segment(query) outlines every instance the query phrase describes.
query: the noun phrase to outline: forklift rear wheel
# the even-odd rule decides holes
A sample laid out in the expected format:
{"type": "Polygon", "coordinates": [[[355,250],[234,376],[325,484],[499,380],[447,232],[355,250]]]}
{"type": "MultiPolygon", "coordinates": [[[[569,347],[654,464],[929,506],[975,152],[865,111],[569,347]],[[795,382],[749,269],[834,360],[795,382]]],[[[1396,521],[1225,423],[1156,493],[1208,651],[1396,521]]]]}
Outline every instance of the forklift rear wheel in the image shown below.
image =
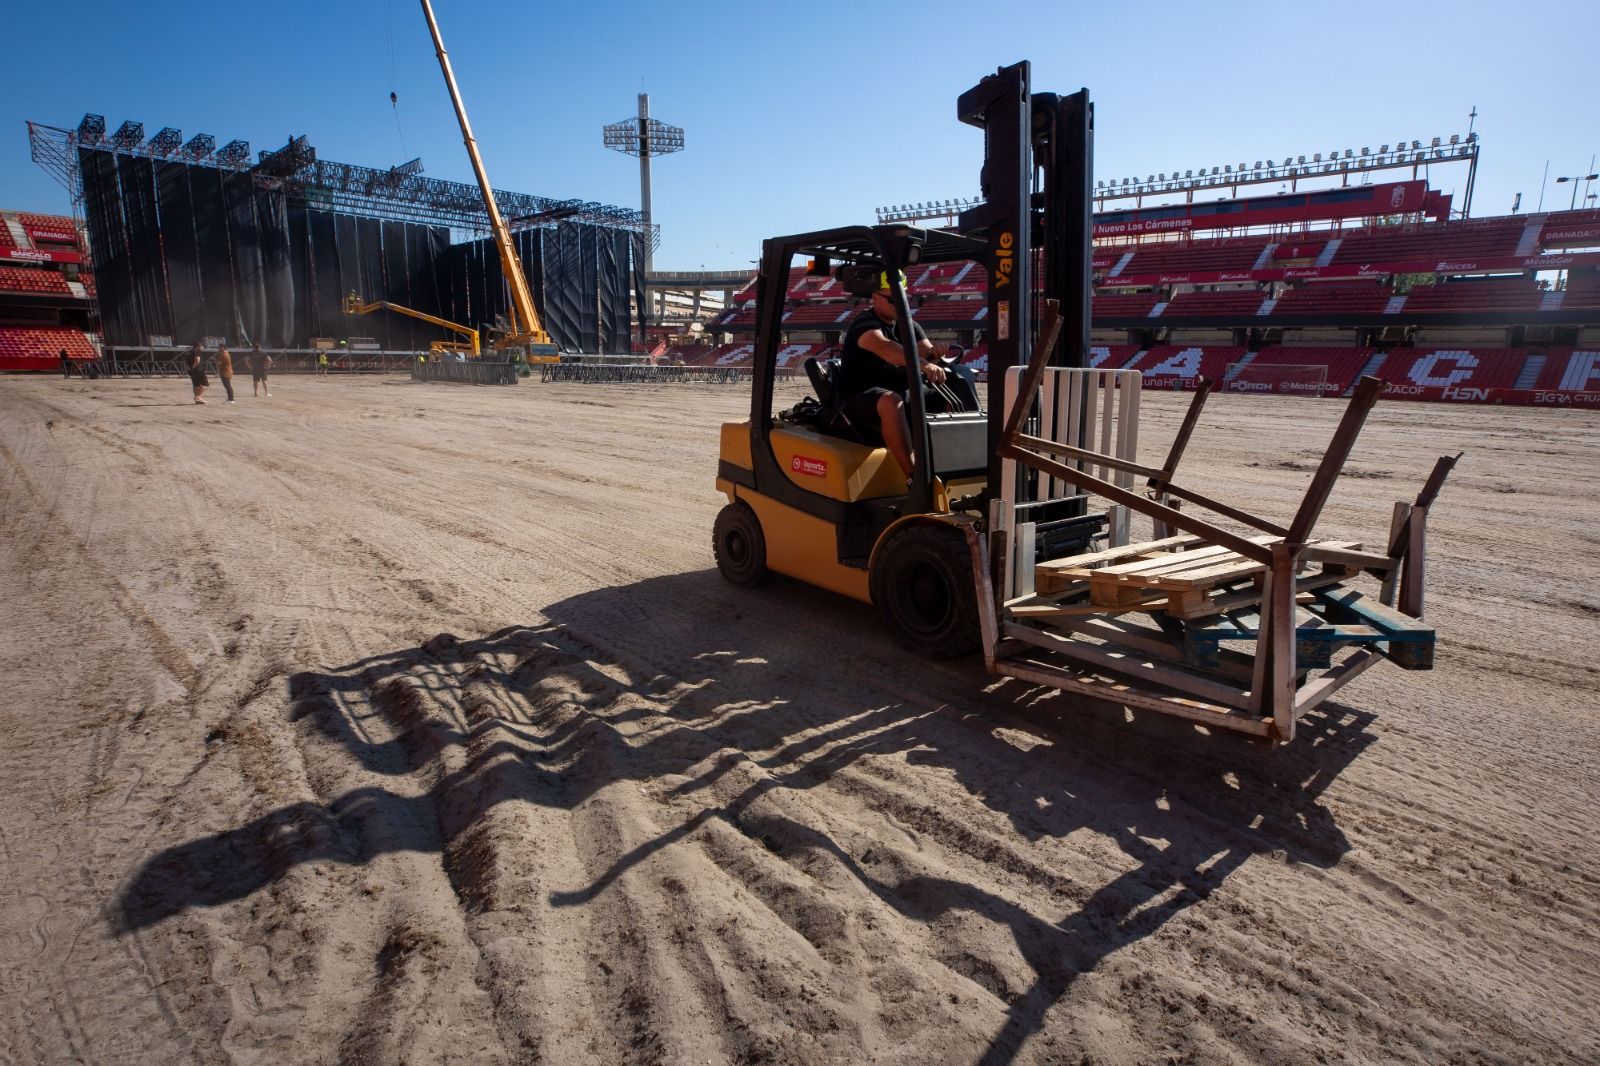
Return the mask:
{"type": "Polygon", "coordinates": [[[899,638],[916,652],[939,659],[955,658],[976,651],[980,645],[977,598],[970,554],[964,535],[950,526],[919,524],[903,528],[881,547],[870,576],[870,594],[899,638]]]}
{"type": "Polygon", "coordinates": [[[751,508],[740,500],[725,506],[715,520],[713,532],[714,557],[724,578],[732,584],[745,587],[752,587],[762,584],[771,575],[766,565],[766,550],[764,537],[759,520],[751,508]]]}

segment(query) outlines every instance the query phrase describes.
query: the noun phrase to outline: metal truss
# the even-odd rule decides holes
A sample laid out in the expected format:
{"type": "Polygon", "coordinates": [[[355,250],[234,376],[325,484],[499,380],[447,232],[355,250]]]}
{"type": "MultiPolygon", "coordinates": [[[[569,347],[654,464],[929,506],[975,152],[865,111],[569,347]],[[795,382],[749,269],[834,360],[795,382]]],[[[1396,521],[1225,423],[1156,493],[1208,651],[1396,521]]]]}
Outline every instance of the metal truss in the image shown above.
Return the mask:
{"type": "MultiPolygon", "coordinates": [[[[252,166],[248,142],[236,140],[217,150],[212,136],[200,133],[184,144],[181,132],[169,126],[148,141],[143,141],[140,123],[127,122],[108,138],[102,117],[87,114],[75,131],[29,121],[30,150],[33,161],[63,183],[77,207],[84,193],[76,152],[83,146],[139,158],[165,159],[251,174],[257,187],[278,189],[309,206],[350,214],[439,226],[476,233],[489,232],[488,216],[478,186],[423,176],[420,158],[387,170],[322,160],[304,137],[293,138],[281,149],[262,151],[252,166]]],[[[648,224],[640,211],[578,199],[563,200],[495,189],[494,198],[512,231],[548,227],[569,220],[646,233],[653,247],[659,240],[659,228],[648,224]]]]}

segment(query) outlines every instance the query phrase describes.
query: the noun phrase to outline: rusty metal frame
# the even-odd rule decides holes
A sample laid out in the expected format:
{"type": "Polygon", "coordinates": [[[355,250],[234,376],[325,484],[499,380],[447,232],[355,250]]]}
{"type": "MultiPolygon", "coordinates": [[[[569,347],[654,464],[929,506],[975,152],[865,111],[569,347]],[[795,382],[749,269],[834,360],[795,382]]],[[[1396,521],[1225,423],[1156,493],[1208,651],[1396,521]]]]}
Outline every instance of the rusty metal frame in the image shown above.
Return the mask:
{"type": "MultiPolygon", "coordinates": [[[[1338,425],[1292,518],[1285,524],[1257,516],[1177,484],[1174,479],[1212,387],[1202,380],[1161,468],[1151,468],[1093,450],[1042,440],[1021,431],[1061,325],[1056,304],[1046,301],[1041,333],[1000,439],[999,454],[1153,519],[1159,538],[1176,529],[1266,566],[1261,599],[1261,624],[1254,657],[1237,656],[1246,665],[1206,677],[1179,664],[1154,640],[1112,626],[1084,624],[1104,617],[1085,606],[1083,615],[1054,629],[1019,608],[1015,617],[996,596],[989,551],[1004,549],[969,531],[979,598],[986,666],[996,673],[1283,742],[1293,739],[1296,719],[1383,657],[1369,648],[1350,649],[1313,681],[1296,660],[1296,599],[1302,584],[1295,575],[1304,562],[1336,563],[1372,572],[1384,580],[1383,602],[1415,617],[1421,617],[1426,513],[1459,455],[1440,459],[1414,504],[1397,504],[1384,555],[1310,545],[1311,535],[1369,414],[1387,384],[1377,377],[1363,377],[1354,389],[1338,425]],[[1145,476],[1150,493],[1144,496],[1062,461],[1063,457],[1145,476]],[[1181,509],[1176,500],[1271,535],[1268,542],[1243,536],[1181,509]],[[1049,661],[1052,652],[1075,663],[1067,670],[1049,661]],[[1076,639],[1075,632],[1103,638],[1105,645],[1076,639]],[[1031,652],[1002,654],[1002,645],[1031,652]]],[[[1006,536],[999,523],[991,523],[991,539],[1006,536]]]]}

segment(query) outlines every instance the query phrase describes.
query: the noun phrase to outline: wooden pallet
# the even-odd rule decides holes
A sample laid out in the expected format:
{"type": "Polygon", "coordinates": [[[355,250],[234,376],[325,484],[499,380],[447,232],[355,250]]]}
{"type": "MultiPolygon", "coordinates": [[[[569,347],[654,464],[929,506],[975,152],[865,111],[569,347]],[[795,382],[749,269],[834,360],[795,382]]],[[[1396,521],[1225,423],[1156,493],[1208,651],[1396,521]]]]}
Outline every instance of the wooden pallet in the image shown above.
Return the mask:
{"type": "MultiPolygon", "coordinates": [[[[1041,563],[1035,569],[1035,598],[1006,606],[1019,617],[1073,616],[1106,612],[1161,611],[1177,619],[1196,619],[1259,603],[1261,578],[1269,567],[1221,546],[1203,544],[1198,537],[1184,535],[1041,563]]],[[[1340,560],[1339,555],[1361,557],[1359,543],[1331,541],[1308,545],[1334,560],[1321,559],[1321,571],[1297,578],[1297,592],[1309,592],[1341,581],[1362,569],[1358,559],[1340,560]]],[[[1252,542],[1267,547],[1281,542],[1281,537],[1251,537],[1252,542]]],[[[1313,560],[1306,557],[1298,567],[1302,574],[1313,560]]]]}

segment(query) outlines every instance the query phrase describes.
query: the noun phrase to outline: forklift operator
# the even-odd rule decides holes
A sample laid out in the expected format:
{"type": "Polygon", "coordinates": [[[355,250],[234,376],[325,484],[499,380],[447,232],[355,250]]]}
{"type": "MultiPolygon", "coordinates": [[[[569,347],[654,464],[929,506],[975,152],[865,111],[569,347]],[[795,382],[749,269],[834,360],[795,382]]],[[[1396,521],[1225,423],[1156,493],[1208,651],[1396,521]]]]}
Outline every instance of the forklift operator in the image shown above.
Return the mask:
{"type": "MultiPolygon", "coordinates": [[[[907,385],[904,354],[898,334],[898,307],[893,299],[888,273],[884,273],[867,309],[851,324],[842,346],[839,379],[839,393],[845,397],[843,411],[853,425],[878,427],[885,445],[909,479],[915,462],[905,407],[907,385]]],[[[915,337],[922,375],[929,385],[942,385],[946,378],[946,369],[935,361],[940,353],[915,321],[908,323],[915,337]]],[[[942,410],[945,405],[941,396],[924,384],[924,410],[942,410]]],[[[903,291],[906,284],[903,272],[899,280],[903,291]]]]}

